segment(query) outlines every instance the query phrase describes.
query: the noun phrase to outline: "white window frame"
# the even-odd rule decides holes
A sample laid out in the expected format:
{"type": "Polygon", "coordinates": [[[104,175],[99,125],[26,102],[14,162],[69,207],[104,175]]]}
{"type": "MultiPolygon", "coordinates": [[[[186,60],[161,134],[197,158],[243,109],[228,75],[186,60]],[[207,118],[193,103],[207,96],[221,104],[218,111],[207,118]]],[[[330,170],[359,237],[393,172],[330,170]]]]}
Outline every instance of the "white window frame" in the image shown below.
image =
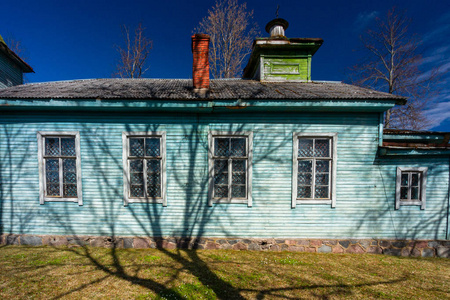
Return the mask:
{"type": "MultiPolygon", "coordinates": [[[[211,206],[214,204],[228,203],[247,204],[248,207],[252,207],[252,167],[253,145],[253,132],[247,131],[237,132],[210,131],[208,134],[208,138],[209,150],[208,154],[209,166],[209,178],[208,205],[211,206]],[[228,198],[213,198],[214,186],[214,138],[236,138],[241,137],[246,139],[247,155],[247,170],[246,177],[247,195],[246,199],[240,198],[232,198],[230,192],[228,198]]],[[[230,171],[232,166],[228,163],[229,171],[229,177],[233,173],[230,171]]]]}
{"type": "MultiPolygon", "coordinates": [[[[292,178],[292,194],[291,207],[295,208],[297,204],[323,204],[330,205],[333,209],[336,205],[336,183],[337,161],[337,143],[338,133],[313,133],[293,132],[293,150],[292,163],[293,167],[292,178]],[[329,160],[331,161],[330,184],[330,198],[326,199],[313,199],[309,200],[297,198],[298,181],[298,140],[301,138],[313,138],[311,139],[329,138],[332,144],[330,148],[331,153],[331,157],[329,160]]],[[[315,174],[314,171],[313,178],[315,174]]]]}
{"type": "MultiPolygon", "coordinates": [[[[37,134],[38,150],[39,172],[39,194],[40,204],[42,205],[46,202],[76,202],[79,206],[83,205],[82,191],[81,168],[80,143],[80,135],[78,131],[38,131],[37,134]],[[76,164],[77,180],[77,197],[63,197],[47,196],[46,184],[45,167],[44,147],[45,147],[44,139],[52,137],[58,138],[71,137],[75,137],[76,164]]],[[[59,173],[60,171],[60,185],[62,180],[62,167],[60,162],[59,173]]]]}
{"type": "MultiPolygon", "coordinates": [[[[428,167],[417,167],[413,168],[397,167],[396,188],[396,196],[395,209],[400,209],[400,206],[420,206],[423,211],[426,207],[426,189],[427,175],[428,167]],[[410,200],[406,201],[401,199],[401,177],[402,173],[420,173],[419,178],[419,194],[420,200],[410,200]]],[[[411,186],[410,181],[412,180],[408,180],[408,186],[409,190],[408,195],[410,195],[411,186]]]]}
{"type": "MultiPolygon", "coordinates": [[[[167,194],[166,171],[166,132],[162,131],[154,131],[150,132],[122,132],[123,152],[123,191],[124,207],[131,203],[161,203],[164,207],[167,206],[167,194]],[[130,179],[129,156],[129,139],[134,137],[139,138],[160,138],[161,164],[161,197],[155,198],[148,197],[145,193],[145,197],[130,197],[130,179]]],[[[147,184],[146,177],[146,173],[144,170],[144,181],[145,187],[147,184]]]]}

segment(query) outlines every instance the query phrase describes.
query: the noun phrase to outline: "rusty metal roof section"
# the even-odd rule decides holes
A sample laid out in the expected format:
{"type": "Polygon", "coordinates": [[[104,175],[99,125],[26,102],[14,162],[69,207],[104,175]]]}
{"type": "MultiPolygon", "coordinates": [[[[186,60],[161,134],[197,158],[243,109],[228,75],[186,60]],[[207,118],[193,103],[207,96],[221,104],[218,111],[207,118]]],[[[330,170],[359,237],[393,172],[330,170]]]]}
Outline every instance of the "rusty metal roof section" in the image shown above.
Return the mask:
{"type": "Polygon", "coordinates": [[[426,131],[405,130],[401,129],[384,129],[383,134],[383,148],[402,149],[450,149],[450,143],[449,145],[450,136],[450,132],[426,131]]]}
{"type": "Polygon", "coordinates": [[[384,129],[383,132],[384,134],[391,135],[441,135],[448,134],[447,132],[431,131],[414,130],[396,129],[392,129],[388,128],[390,129],[384,129]]]}
{"type": "Polygon", "coordinates": [[[192,87],[192,80],[188,79],[89,79],[83,80],[64,81],[28,84],[6,88],[0,91],[0,99],[104,99],[181,100],[207,100],[236,99],[249,100],[253,99],[308,100],[391,100],[395,100],[399,104],[406,103],[406,98],[342,83],[334,82],[310,82],[306,83],[290,82],[262,82],[253,80],[235,79],[221,79],[211,80],[210,91],[204,96],[195,93],[192,87]]]}

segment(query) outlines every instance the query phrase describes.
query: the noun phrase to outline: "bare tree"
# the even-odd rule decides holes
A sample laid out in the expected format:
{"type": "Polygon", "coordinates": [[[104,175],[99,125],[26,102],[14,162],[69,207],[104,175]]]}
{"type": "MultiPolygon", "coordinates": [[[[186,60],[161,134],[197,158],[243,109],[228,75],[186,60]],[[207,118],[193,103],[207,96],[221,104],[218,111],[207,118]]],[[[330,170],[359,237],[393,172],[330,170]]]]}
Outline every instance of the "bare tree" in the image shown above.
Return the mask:
{"type": "Polygon", "coordinates": [[[251,51],[251,47],[254,39],[259,33],[258,25],[253,20],[253,11],[247,11],[246,3],[238,4],[238,0],[218,0],[212,8],[199,24],[195,31],[205,33],[209,35],[211,44],[209,56],[211,73],[214,78],[231,78],[239,76],[242,71],[242,63],[251,51]]]}
{"type": "Polygon", "coordinates": [[[431,87],[435,82],[437,72],[433,70],[424,73],[419,68],[422,64],[422,57],[418,52],[420,44],[418,38],[408,32],[411,20],[402,12],[398,12],[393,7],[388,12],[384,20],[377,17],[375,26],[360,37],[363,48],[368,54],[364,60],[352,68],[351,82],[355,84],[372,88],[393,94],[408,97],[408,103],[403,106],[397,106],[387,111],[385,121],[385,128],[399,128],[419,130],[429,126],[429,121],[424,114],[424,110],[431,98],[431,87]]]}
{"type": "Polygon", "coordinates": [[[26,52],[27,52],[21,41],[16,39],[13,35],[9,34],[6,38],[6,42],[0,34],[0,43],[3,43],[7,45],[9,49],[15,53],[17,55],[24,60],[28,59],[27,58],[26,52]]]}
{"type": "Polygon", "coordinates": [[[117,46],[117,50],[120,54],[120,58],[116,68],[116,73],[113,75],[123,78],[141,78],[148,69],[148,58],[150,51],[152,48],[152,40],[151,40],[145,36],[145,29],[140,22],[132,34],[130,32],[130,28],[124,25],[122,28],[122,33],[124,41],[123,46],[117,46]]]}

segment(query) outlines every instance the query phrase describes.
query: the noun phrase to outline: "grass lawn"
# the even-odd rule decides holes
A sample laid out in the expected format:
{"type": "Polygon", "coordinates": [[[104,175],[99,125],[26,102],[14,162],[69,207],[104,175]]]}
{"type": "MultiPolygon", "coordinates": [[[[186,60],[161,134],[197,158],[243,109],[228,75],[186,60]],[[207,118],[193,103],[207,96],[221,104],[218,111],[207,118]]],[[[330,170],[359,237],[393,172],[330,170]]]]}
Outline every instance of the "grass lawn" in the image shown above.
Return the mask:
{"type": "Polygon", "coordinates": [[[223,250],[185,250],[127,249],[31,247],[17,246],[2,246],[0,250],[0,299],[60,299],[207,299],[297,299],[305,298],[334,299],[344,298],[359,299],[375,298],[400,299],[450,299],[450,260],[437,258],[406,258],[378,255],[290,253],[286,252],[262,252],[223,250]]]}

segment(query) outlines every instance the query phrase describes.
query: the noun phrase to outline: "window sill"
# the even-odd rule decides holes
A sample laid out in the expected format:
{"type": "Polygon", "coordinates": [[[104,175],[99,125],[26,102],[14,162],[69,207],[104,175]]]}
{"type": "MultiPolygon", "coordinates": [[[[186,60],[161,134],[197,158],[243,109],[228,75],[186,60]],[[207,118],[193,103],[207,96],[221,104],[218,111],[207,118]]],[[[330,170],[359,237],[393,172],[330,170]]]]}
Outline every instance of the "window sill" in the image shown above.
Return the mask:
{"type": "Polygon", "coordinates": [[[313,204],[326,205],[330,205],[332,204],[332,200],[298,200],[297,198],[296,203],[297,204],[313,204]]]}
{"type": "Polygon", "coordinates": [[[423,201],[404,201],[400,200],[400,206],[421,206],[421,209],[424,210],[425,208],[423,201]]]}
{"type": "Polygon", "coordinates": [[[45,203],[45,202],[71,202],[78,203],[80,206],[83,205],[82,200],[78,198],[72,198],[48,197],[43,197],[44,203],[41,203],[41,205],[45,203]]]}
{"type": "Polygon", "coordinates": [[[213,199],[212,202],[214,204],[245,204],[249,205],[250,208],[252,206],[250,205],[249,204],[249,200],[247,199],[230,199],[232,200],[226,199],[213,199]]]}
{"type": "Polygon", "coordinates": [[[163,198],[159,199],[141,198],[128,198],[130,199],[126,199],[124,206],[126,206],[131,203],[148,203],[163,204],[163,206],[167,206],[167,204],[165,204],[163,198]]]}

